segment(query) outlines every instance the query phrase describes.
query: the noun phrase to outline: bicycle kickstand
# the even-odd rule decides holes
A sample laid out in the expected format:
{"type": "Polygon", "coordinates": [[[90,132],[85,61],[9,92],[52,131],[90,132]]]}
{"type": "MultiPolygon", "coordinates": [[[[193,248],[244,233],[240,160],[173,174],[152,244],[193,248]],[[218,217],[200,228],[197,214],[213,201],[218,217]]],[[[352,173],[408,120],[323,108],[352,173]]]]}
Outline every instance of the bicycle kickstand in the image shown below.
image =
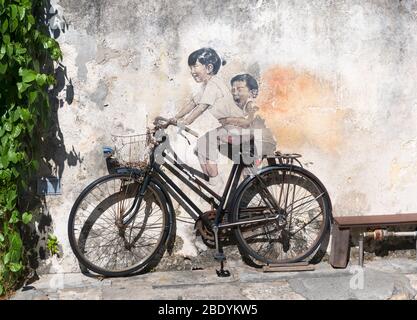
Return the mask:
{"type": "Polygon", "coordinates": [[[215,269],[218,277],[228,277],[231,275],[229,270],[225,269],[224,270],[225,262],[226,258],[221,247],[220,247],[218,235],[218,228],[217,226],[213,226],[213,231],[215,236],[216,252],[214,256],[215,260],[219,261],[220,263],[220,270],[215,269]]]}

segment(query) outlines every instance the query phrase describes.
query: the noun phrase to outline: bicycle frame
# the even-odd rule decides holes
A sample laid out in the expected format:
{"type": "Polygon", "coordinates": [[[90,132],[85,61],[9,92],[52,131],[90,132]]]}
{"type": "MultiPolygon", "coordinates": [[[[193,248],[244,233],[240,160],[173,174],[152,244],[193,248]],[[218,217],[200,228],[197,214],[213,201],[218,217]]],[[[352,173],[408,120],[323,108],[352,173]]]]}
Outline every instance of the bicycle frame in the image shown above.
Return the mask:
{"type": "MultiPolygon", "coordinates": [[[[227,228],[244,224],[255,223],[276,219],[278,215],[271,217],[251,220],[247,220],[243,222],[225,223],[221,223],[225,214],[231,212],[232,206],[231,200],[234,198],[234,192],[237,188],[241,174],[244,168],[253,168],[253,165],[244,164],[242,160],[237,164],[233,164],[226,184],[222,195],[218,194],[196,177],[207,177],[204,173],[183,163],[171,148],[168,147],[163,150],[162,155],[164,160],[163,164],[158,164],[155,160],[154,152],[151,152],[149,168],[145,175],[145,179],[139,189],[131,208],[123,215],[123,224],[128,224],[133,219],[139,208],[147,187],[152,178],[158,180],[165,189],[196,222],[199,218],[207,227],[219,229],[222,228],[227,228]],[[177,185],[161,168],[165,168],[181,181],[197,195],[211,205],[216,211],[214,223],[211,222],[198,207],[177,185]],[[173,157],[166,153],[167,149],[172,151],[173,157]],[[200,189],[205,189],[205,193],[200,189]]],[[[270,158],[267,162],[271,163],[270,158]]]]}

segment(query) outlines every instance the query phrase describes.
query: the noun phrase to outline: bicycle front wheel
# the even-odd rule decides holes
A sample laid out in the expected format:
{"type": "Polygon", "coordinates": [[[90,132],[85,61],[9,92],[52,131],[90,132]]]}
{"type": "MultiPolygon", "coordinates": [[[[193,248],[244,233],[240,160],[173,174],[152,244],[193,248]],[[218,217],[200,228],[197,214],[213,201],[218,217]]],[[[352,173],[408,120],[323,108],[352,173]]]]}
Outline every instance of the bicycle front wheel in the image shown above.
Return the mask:
{"type": "Polygon", "coordinates": [[[69,217],[68,228],[69,240],[73,251],[80,263],[92,271],[107,276],[122,276],[141,271],[146,272],[157,264],[165,252],[165,244],[169,230],[169,217],[164,198],[151,182],[148,187],[136,214],[130,223],[124,224],[122,219],[134,206],[136,195],[141,184],[131,173],[104,176],[88,186],[75,201],[69,217]]]}
{"type": "Polygon", "coordinates": [[[252,179],[241,191],[237,198],[237,202],[233,211],[233,222],[249,222],[235,228],[235,235],[243,255],[249,256],[265,264],[277,264],[298,262],[312,255],[317,249],[325,237],[330,231],[330,223],[331,209],[330,200],[327,192],[322,185],[310,172],[298,167],[272,167],[252,179]]]}

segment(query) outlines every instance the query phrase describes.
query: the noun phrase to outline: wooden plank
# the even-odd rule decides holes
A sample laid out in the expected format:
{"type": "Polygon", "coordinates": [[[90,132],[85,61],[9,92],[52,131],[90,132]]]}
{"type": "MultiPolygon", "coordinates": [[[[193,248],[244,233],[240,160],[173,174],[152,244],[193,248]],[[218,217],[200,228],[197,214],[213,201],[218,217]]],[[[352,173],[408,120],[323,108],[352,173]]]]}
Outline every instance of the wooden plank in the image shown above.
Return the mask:
{"type": "Polygon", "coordinates": [[[288,272],[307,271],[314,271],[315,269],[314,265],[304,265],[292,266],[292,264],[287,264],[287,266],[272,266],[268,265],[263,267],[263,272],[288,272]]]}
{"type": "Polygon", "coordinates": [[[350,257],[350,229],[346,228],[347,229],[342,229],[337,225],[333,223],[332,230],[332,238],[331,251],[330,255],[329,262],[334,268],[346,268],[350,257]]]}
{"type": "Polygon", "coordinates": [[[380,215],[358,216],[344,216],[334,217],[335,222],[341,227],[367,227],[395,225],[410,225],[417,224],[417,213],[409,213],[407,214],[402,214],[380,215]]]}

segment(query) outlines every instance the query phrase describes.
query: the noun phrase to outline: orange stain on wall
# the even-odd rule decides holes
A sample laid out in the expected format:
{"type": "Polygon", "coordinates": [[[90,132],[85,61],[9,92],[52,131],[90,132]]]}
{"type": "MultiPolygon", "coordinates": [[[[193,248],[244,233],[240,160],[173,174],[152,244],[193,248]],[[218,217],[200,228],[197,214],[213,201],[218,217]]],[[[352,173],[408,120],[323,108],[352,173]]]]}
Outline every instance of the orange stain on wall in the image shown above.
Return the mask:
{"type": "Polygon", "coordinates": [[[258,104],[261,116],[265,119],[267,124],[272,130],[278,143],[278,149],[288,151],[295,152],[302,146],[306,144],[316,147],[325,152],[337,152],[343,142],[343,124],[348,115],[346,110],[338,109],[335,91],[330,82],[318,78],[306,72],[298,72],[291,68],[275,67],[265,72],[262,76],[258,104]]]}

